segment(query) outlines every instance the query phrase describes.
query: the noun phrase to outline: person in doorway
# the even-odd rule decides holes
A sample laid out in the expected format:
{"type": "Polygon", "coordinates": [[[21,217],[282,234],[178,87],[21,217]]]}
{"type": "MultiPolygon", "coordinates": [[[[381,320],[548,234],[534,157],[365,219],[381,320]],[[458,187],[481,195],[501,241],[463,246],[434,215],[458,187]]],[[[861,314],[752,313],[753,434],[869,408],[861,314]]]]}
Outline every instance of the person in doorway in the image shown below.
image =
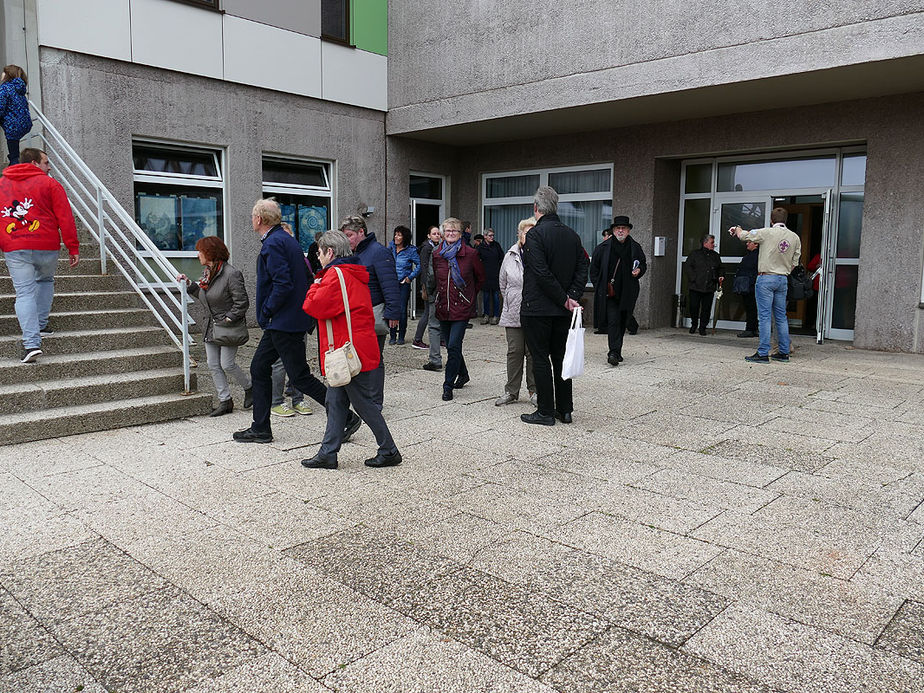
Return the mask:
{"type": "Polygon", "coordinates": [[[217,392],[219,403],[208,416],[215,417],[231,413],[234,407],[228,380],[230,374],[244,390],[243,409],[249,409],[253,403],[251,379],[236,362],[237,346],[226,346],[213,344],[213,329],[216,322],[234,323],[243,319],[249,306],[249,301],[244,282],[243,273],[229,263],[229,252],[224,242],[216,236],[206,236],[198,240],[195,247],[198,252],[198,259],[203,268],[202,277],[196,282],[190,281],[185,274],[177,274],[177,280],[185,283],[187,293],[197,298],[207,310],[204,339],[207,361],[217,392]]]}
{"type": "Polygon", "coordinates": [[[448,218],[442,223],[444,240],[434,251],[432,256],[433,270],[429,278],[427,290],[436,302],[436,316],[439,321],[443,340],[447,343],[447,359],[444,378],[442,400],[448,401],[453,399],[453,390],[462,388],[471,380],[462,351],[463,340],[475,297],[484,280],[483,267],[476,251],[462,242],[461,235],[462,222],[454,218],[448,218]]]}
{"type": "Polygon", "coordinates": [[[691,323],[690,334],[694,334],[698,328],[700,335],[706,336],[711,315],[712,301],[715,293],[723,282],[721,256],[714,250],[715,244],[715,236],[708,234],[701,239],[701,247],[689,254],[685,264],[685,270],[688,281],[688,300],[691,323]]]}
{"type": "Polygon", "coordinates": [[[613,221],[613,236],[603,242],[594,253],[589,274],[594,288],[594,311],[597,324],[606,326],[608,338],[608,349],[607,362],[614,367],[623,361],[622,350],[624,337],[640,291],[639,280],[647,270],[646,258],[641,245],[629,235],[633,226],[627,216],[616,216],[613,221]]]}
{"type": "Polygon", "coordinates": [[[780,362],[789,362],[791,343],[786,308],[789,274],[799,264],[801,256],[801,238],[786,227],[788,213],[785,208],[777,207],[771,210],[771,227],[747,231],[738,226],[729,229],[729,233],[744,241],[750,241],[759,245],[758,262],[758,274],[755,291],[758,311],[759,343],[756,353],[744,359],[750,363],[768,363],[770,359],[780,362]],[[770,355],[771,320],[776,327],[779,351],[770,355]]]}
{"type": "Polygon", "coordinates": [[[428,239],[420,246],[421,266],[421,272],[419,276],[419,281],[421,288],[421,296],[425,304],[423,314],[418,324],[417,331],[412,347],[419,349],[429,349],[429,357],[427,362],[422,368],[426,370],[437,371],[442,370],[442,361],[440,347],[440,332],[439,323],[435,315],[435,303],[432,295],[427,290],[428,285],[432,271],[432,253],[442,240],[442,235],[438,226],[431,226],[428,232],[428,239]],[[429,328],[429,344],[422,341],[424,330],[429,328]]]}
{"type": "Polygon", "coordinates": [[[42,333],[49,334],[48,320],[54,296],[54,279],[62,240],[70,256],[70,267],[75,267],[79,260],[79,245],[74,217],[64,187],[48,175],[50,164],[46,153],[40,149],[28,148],[22,151],[21,163],[7,167],[0,178],[0,215],[3,230],[0,234],[0,244],[16,296],[14,309],[22,334],[21,363],[34,363],[42,353],[42,333]]]}
{"type": "Polygon", "coordinates": [[[401,314],[401,294],[398,282],[394,256],[387,248],[377,241],[374,233],[368,231],[363,216],[351,215],[342,220],[339,229],[347,236],[354,254],[369,272],[369,280],[368,284],[376,320],[375,325],[380,351],[380,360],[374,377],[376,384],[375,402],[381,409],[384,401],[384,388],[385,376],[383,355],[386,337],[391,329],[398,327],[401,314]]]}
{"type": "MultiPolygon", "coordinates": [[[[351,405],[374,434],[378,448],[375,456],[364,461],[368,467],[386,467],[400,464],[402,459],[375,398],[379,388],[375,377],[380,357],[374,325],[375,321],[368,283],[370,274],[353,252],[348,238],[341,231],[328,231],[319,238],[319,258],[322,268],[309,289],[303,305],[304,311],[317,320],[321,354],[342,347],[347,341],[351,341],[361,365],[361,371],[346,385],[328,388],[326,406],[328,420],[323,440],[316,455],[301,462],[304,467],[318,469],[336,469],[344,431],[351,415],[351,405]],[[349,316],[344,302],[341,275],[349,304],[349,316]],[[333,340],[330,344],[325,324],[329,321],[333,340]]],[[[321,364],[322,374],[325,368],[323,358],[321,364]]]]}
{"type": "Polygon", "coordinates": [[[404,345],[407,328],[407,315],[412,281],[420,274],[421,261],[416,247],[412,243],[410,228],[403,226],[399,226],[394,229],[392,242],[388,245],[394,258],[400,294],[401,311],[397,327],[390,328],[390,344],[404,345]]]}
{"type": "Polygon", "coordinates": [[[16,65],[6,65],[0,75],[0,126],[3,130],[7,141],[9,164],[14,165],[20,163],[20,141],[31,129],[33,124],[29,110],[28,101],[26,94],[27,86],[27,76],[24,70],[16,65]]]}
{"type": "Polygon", "coordinates": [[[499,278],[501,265],[505,257],[504,250],[495,239],[495,233],[494,229],[489,228],[485,231],[484,240],[477,249],[479,257],[484,267],[485,275],[485,281],[482,288],[483,302],[483,315],[481,324],[498,324],[501,313],[501,296],[499,286],[499,278]]]}
{"type": "Polygon", "coordinates": [[[561,378],[563,360],[573,309],[580,308],[578,300],[583,294],[586,285],[589,260],[578,235],[557,216],[558,193],[550,186],[540,186],[535,193],[533,209],[537,224],[527,235],[523,250],[523,267],[524,271],[521,316],[527,346],[532,356],[538,403],[536,412],[521,415],[521,420],[529,424],[554,425],[557,418],[564,423],[571,423],[573,407],[572,381],[561,378]]]}
{"type": "Polygon", "coordinates": [[[535,226],[536,221],[533,217],[519,221],[518,227],[518,240],[507,252],[501,265],[499,276],[499,285],[503,298],[503,311],[500,318],[499,324],[504,327],[507,343],[507,382],[504,389],[504,394],[495,401],[495,406],[502,406],[518,400],[523,374],[524,356],[526,363],[526,380],[530,403],[536,406],[537,402],[535,394],[536,388],[531,354],[526,347],[525,337],[520,320],[520,310],[522,299],[523,277],[522,250],[528,231],[535,226]]]}
{"type": "Polygon", "coordinates": [[[467,245],[472,246],[472,226],[471,222],[467,220],[462,220],[462,238],[463,242],[467,245]]]}
{"type": "MultiPolygon", "coordinates": [[[[600,262],[598,254],[603,252],[603,242],[612,237],[612,225],[601,231],[602,241],[594,249],[591,255],[590,274],[590,280],[592,284],[596,285],[593,273],[595,265],[598,268],[600,262]]],[[[594,334],[607,334],[607,326],[604,320],[598,320],[598,313],[601,308],[597,303],[595,298],[593,317],[593,322],[594,334]]]]}
{"type": "MultiPolygon", "coordinates": [[[[253,230],[261,240],[261,249],[257,259],[255,313],[263,334],[252,359],[250,368],[253,391],[253,420],[250,427],[233,433],[233,440],[244,443],[268,443],[273,441],[270,419],[272,395],[272,364],[280,358],[294,386],[324,407],[326,398],[326,386],[313,375],[306,361],[305,335],[311,325],[310,318],[302,309],[308,283],[304,256],[298,242],[282,228],[280,206],[274,199],[260,199],[254,204],[251,221],[253,230]]],[[[345,441],[361,426],[361,419],[350,411],[344,430],[345,441]]]]}
{"type": "Polygon", "coordinates": [[[750,240],[746,242],[747,252],[743,257],[739,265],[735,280],[736,293],[740,295],[744,304],[746,315],[746,325],[745,330],[737,333],[738,338],[752,338],[757,336],[758,330],[758,313],[755,290],[758,273],[758,245],[750,240]]]}

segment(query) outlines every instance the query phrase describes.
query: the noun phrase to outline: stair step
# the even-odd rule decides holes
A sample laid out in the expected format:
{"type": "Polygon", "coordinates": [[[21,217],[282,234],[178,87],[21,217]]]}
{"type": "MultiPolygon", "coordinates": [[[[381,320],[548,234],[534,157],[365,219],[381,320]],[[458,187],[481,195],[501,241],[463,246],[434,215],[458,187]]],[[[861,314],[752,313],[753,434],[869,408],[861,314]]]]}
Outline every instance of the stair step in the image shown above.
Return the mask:
{"type": "MultiPolygon", "coordinates": [[[[172,342],[166,332],[159,326],[142,326],[138,327],[56,332],[52,335],[42,339],[42,351],[48,354],[72,354],[103,349],[122,349],[143,346],[165,345],[172,342]]],[[[0,358],[16,358],[20,356],[22,347],[21,335],[17,334],[13,336],[0,336],[0,358]]]]}
{"type": "MultiPolygon", "coordinates": [[[[121,275],[81,274],[73,274],[64,273],[55,275],[55,292],[82,292],[93,291],[102,293],[114,290],[122,289],[126,286],[125,280],[121,275]]],[[[15,294],[12,278],[8,276],[0,276],[0,294],[15,294]]]]}
{"type": "MultiPolygon", "coordinates": [[[[50,326],[57,331],[80,330],[91,326],[95,328],[106,328],[129,327],[146,325],[150,326],[156,324],[154,315],[147,308],[128,308],[122,309],[55,312],[50,317],[50,326]]],[[[0,335],[10,335],[19,334],[20,329],[18,321],[14,314],[0,316],[0,335]]]]}
{"type": "Polygon", "coordinates": [[[52,380],[66,380],[85,376],[118,374],[130,372],[140,369],[158,369],[174,367],[182,367],[182,354],[173,344],[167,345],[104,351],[91,351],[74,354],[45,354],[37,362],[30,364],[23,364],[17,359],[0,359],[0,385],[9,385],[52,380]]]}
{"type": "MultiPolygon", "coordinates": [[[[85,310],[117,308],[133,308],[142,305],[141,299],[135,291],[108,291],[101,293],[86,291],[63,292],[56,289],[52,309],[55,313],[62,311],[69,312],[85,310]]],[[[15,294],[11,293],[0,293],[0,314],[14,314],[15,294]]]]}
{"type": "MultiPolygon", "coordinates": [[[[0,416],[69,406],[75,403],[86,404],[108,402],[120,407],[120,400],[130,399],[142,393],[147,396],[183,393],[184,387],[182,368],[173,367],[160,369],[111,374],[93,375],[67,379],[59,379],[0,386],[0,416]]],[[[195,375],[191,376],[190,389],[195,390],[195,375]]]]}
{"type": "Polygon", "coordinates": [[[29,412],[0,417],[0,444],[11,444],[151,423],[207,414],[212,408],[212,396],[206,393],[198,393],[190,395],[174,394],[149,396],[111,402],[98,403],[29,412]]]}
{"type": "MultiPolygon", "coordinates": [[[[87,256],[86,258],[81,252],[80,261],[76,267],[72,269],[69,265],[69,259],[66,253],[59,257],[56,273],[56,277],[68,272],[91,275],[102,275],[101,262],[97,253],[94,257],[87,256]]],[[[8,277],[9,273],[5,259],[0,259],[0,276],[8,277]]]]}

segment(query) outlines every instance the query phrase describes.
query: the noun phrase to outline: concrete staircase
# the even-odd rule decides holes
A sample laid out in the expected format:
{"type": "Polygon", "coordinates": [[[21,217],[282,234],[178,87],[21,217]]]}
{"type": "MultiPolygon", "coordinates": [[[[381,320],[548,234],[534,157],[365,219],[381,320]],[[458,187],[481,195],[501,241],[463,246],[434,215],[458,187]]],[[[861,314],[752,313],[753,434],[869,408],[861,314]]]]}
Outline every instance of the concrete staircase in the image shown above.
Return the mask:
{"type": "MultiPolygon", "coordinates": [[[[208,414],[211,408],[211,395],[196,392],[196,374],[191,374],[190,394],[184,394],[183,356],[121,275],[101,275],[99,258],[82,256],[77,268],[69,269],[66,252],[62,250],[55,282],[55,297],[49,324],[54,333],[42,339],[43,354],[35,364],[20,364],[21,335],[14,309],[15,294],[5,261],[0,260],[0,444],[10,444],[208,414]]],[[[81,251],[91,253],[96,246],[88,234],[80,233],[81,251]]]]}

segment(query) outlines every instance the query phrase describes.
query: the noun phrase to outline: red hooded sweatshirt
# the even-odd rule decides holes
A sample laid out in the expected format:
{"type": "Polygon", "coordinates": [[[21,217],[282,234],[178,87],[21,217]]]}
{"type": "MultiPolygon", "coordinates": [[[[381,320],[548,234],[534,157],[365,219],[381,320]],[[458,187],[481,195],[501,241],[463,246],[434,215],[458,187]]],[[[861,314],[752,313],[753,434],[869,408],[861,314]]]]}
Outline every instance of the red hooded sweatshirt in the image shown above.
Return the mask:
{"type": "MultiPolygon", "coordinates": [[[[304,311],[318,320],[317,330],[322,355],[331,348],[339,348],[349,341],[344,304],[340,282],[334,267],[339,268],[343,274],[349,303],[353,338],[352,343],[361,362],[361,372],[377,369],[380,359],[379,348],[374,326],[375,322],[369,288],[369,271],[354,258],[348,258],[326,267],[319,272],[310,286],[303,307],[304,311]],[[328,343],[326,320],[331,320],[334,345],[328,343]]],[[[321,369],[324,374],[324,362],[322,357],[321,369]]]]}
{"type": "Polygon", "coordinates": [[[0,178],[0,247],[4,252],[18,250],[60,250],[62,240],[71,255],[77,255],[79,251],[76,227],[72,211],[64,187],[32,163],[7,166],[0,178]]]}

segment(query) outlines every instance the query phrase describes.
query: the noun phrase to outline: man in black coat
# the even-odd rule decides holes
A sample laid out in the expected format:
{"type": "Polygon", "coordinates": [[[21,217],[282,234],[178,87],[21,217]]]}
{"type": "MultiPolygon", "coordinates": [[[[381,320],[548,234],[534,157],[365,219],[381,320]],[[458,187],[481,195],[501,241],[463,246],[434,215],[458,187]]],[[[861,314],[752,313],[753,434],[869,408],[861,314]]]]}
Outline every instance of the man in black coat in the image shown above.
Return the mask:
{"type": "Polygon", "coordinates": [[[528,349],[532,355],[538,403],[537,412],[521,415],[521,420],[529,424],[554,425],[556,417],[564,423],[572,423],[573,400],[571,380],[562,380],[561,373],[572,310],[581,306],[578,302],[585,288],[589,260],[578,235],[557,216],[558,193],[550,186],[540,186],[534,197],[534,213],[537,223],[527,234],[523,252],[524,268],[521,319],[528,349]]]}
{"type": "Polygon", "coordinates": [[[484,267],[485,275],[485,281],[482,287],[483,301],[483,315],[482,324],[498,324],[501,312],[501,306],[499,286],[499,280],[500,268],[506,252],[495,239],[495,230],[490,228],[485,231],[484,240],[476,249],[484,267]]]}
{"type": "Polygon", "coordinates": [[[622,351],[624,336],[639,294],[639,280],[648,268],[642,246],[629,236],[632,226],[627,216],[616,216],[613,221],[613,235],[595,248],[590,271],[591,282],[594,286],[594,310],[595,324],[606,329],[608,336],[608,363],[616,367],[623,360],[622,351]]]}
{"type": "Polygon", "coordinates": [[[685,270],[688,280],[688,300],[691,323],[690,334],[694,334],[698,327],[700,335],[706,336],[711,313],[713,296],[723,281],[721,256],[714,250],[715,244],[715,236],[706,234],[701,241],[701,247],[688,255],[685,265],[685,270]]]}
{"type": "Polygon", "coordinates": [[[735,292],[742,296],[746,312],[746,329],[736,334],[738,338],[750,338],[757,337],[758,327],[758,314],[755,291],[758,272],[758,265],[759,245],[751,241],[746,241],[748,251],[743,257],[738,267],[735,279],[735,292]],[[743,290],[747,284],[747,293],[743,290]]]}

